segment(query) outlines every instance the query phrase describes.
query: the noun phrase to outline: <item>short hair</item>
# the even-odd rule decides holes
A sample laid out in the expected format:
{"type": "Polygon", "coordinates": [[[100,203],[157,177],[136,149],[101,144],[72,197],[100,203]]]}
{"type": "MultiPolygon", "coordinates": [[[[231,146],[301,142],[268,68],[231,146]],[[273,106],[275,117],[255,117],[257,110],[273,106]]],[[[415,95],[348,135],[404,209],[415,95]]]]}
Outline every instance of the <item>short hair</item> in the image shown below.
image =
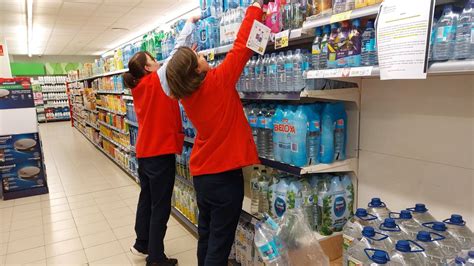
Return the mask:
{"type": "Polygon", "coordinates": [[[132,88],[132,89],[136,87],[140,81],[142,77],[149,73],[145,68],[147,61],[147,54],[153,61],[154,58],[149,52],[145,51],[140,51],[133,55],[133,56],[128,63],[129,71],[122,75],[124,83],[127,88],[132,88]]]}
{"type": "Polygon", "coordinates": [[[205,74],[201,74],[197,72],[198,64],[198,59],[195,52],[191,49],[187,47],[180,47],[168,62],[166,69],[166,77],[170,90],[170,95],[177,99],[181,99],[191,95],[195,91],[198,89],[204,79],[205,74]]]}

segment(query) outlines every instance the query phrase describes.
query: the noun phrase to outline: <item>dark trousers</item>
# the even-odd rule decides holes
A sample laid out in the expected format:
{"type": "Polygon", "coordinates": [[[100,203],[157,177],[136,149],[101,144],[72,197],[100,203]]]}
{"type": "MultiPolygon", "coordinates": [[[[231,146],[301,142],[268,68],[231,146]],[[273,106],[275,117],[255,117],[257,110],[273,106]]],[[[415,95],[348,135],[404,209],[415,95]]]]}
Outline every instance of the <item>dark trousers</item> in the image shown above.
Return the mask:
{"type": "Polygon", "coordinates": [[[242,169],[215,174],[196,176],[193,179],[199,211],[198,226],[198,232],[199,236],[197,252],[199,266],[226,266],[228,263],[228,259],[235,236],[235,231],[237,227],[242,208],[244,193],[244,183],[242,169]]]}
{"type": "Polygon", "coordinates": [[[166,259],[164,251],[164,239],[171,210],[171,201],[175,178],[175,154],[138,159],[139,169],[138,168],[141,190],[137,210],[135,227],[136,237],[135,248],[141,251],[148,251],[147,262],[159,262],[166,259]]]}

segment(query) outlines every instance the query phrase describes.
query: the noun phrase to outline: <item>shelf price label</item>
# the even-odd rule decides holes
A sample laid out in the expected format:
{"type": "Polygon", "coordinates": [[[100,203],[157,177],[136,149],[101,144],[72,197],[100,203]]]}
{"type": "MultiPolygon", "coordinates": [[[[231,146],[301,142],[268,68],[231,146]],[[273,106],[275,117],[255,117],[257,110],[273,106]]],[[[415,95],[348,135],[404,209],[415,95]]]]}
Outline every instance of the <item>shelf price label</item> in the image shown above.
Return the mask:
{"type": "Polygon", "coordinates": [[[352,77],[356,77],[371,76],[373,68],[373,66],[368,66],[370,67],[362,67],[352,68],[351,67],[349,76],[352,77]]]}
{"type": "Polygon", "coordinates": [[[312,71],[308,71],[307,73],[307,77],[305,78],[310,79],[319,79],[324,78],[324,72],[319,70],[314,70],[312,71]]]}
{"type": "Polygon", "coordinates": [[[281,48],[288,47],[289,43],[289,35],[290,31],[288,30],[286,30],[275,34],[275,49],[279,49],[281,48]]]}
{"type": "Polygon", "coordinates": [[[342,21],[349,20],[351,18],[352,10],[344,12],[338,14],[332,15],[330,19],[330,23],[334,23],[342,21]]]}

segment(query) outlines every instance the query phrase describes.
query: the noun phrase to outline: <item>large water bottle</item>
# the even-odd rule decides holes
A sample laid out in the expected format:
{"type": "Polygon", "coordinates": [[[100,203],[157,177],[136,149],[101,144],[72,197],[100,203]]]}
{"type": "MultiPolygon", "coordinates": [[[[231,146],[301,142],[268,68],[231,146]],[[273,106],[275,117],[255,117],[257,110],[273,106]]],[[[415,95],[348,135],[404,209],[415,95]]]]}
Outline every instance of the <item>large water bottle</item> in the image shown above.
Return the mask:
{"type": "Polygon", "coordinates": [[[354,216],[348,220],[343,229],[343,251],[347,253],[347,249],[351,246],[354,241],[359,241],[362,237],[362,231],[365,226],[370,226],[375,227],[376,223],[377,217],[368,213],[366,209],[358,208],[354,216]]]}
{"type": "Polygon", "coordinates": [[[423,223],[436,221],[436,219],[429,213],[427,208],[426,208],[425,204],[421,203],[417,203],[414,208],[408,208],[406,209],[412,212],[413,219],[421,225],[423,224],[423,223]]]}
{"type": "Polygon", "coordinates": [[[274,238],[269,231],[265,230],[260,222],[256,224],[255,229],[254,243],[258,250],[260,255],[264,261],[271,263],[277,263],[281,258],[278,250],[277,245],[274,240],[274,238]]]}
{"type": "Polygon", "coordinates": [[[472,35],[474,31],[474,0],[469,0],[471,1],[467,1],[466,6],[463,11],[459,18],[457,25],[455,41],[455,45],[454,56],[455,59],[463,59],[470,58],[474,57],[474,44],[472,35]]]}
{"type": "Polygon", "coordinates": [[[307,117],[305,113],[304,106],[300,105],[295,113],[294,118],[294,123],[295,133],[291,137],[291,160],[294,165],[298,167],[302,167],[306,165],[307,159],[307,152],[306,141],[307,137],[308,121],[307,117]]]}
{"type": "Polygon", "coordinates": [[[461,246],[459,242],[451,235],[447,232],[447,229],[446,225],[442,222],[429,222],[422,225],[426,227],[426,228],[431,229],[431,231],[435,232],[444,237],[444,239],[439,241],[439,242],[446,257],[450,259],[454,259],[461,250],[461,246]]]}
{"type": "Polygon", "coordinates": [[[424,259],[425,265],[446,265],[447,263],[446,258],[438,241],[443,240],[444,237],[434,232],[420,231],[417,235],[417,240],[419,244],[423,247],[424,251],[424,259]]]}
{"type": "Polygon", "coordinates": [[[307,147],[307,159],[308,157],[307,164],[310,165],[314,165],[319,163],[320,144],[321,140],[321,120],[319,112],[319,105],[313,105],[307,110],[313,114],[308,116],[308,130],[306,143],[307,147]]]}
{"type": "Polygon", "coordinates": [[[290,106],[289,106],[284,110],[283,115],[282,124],[283,130],[281,136],[281,144],[282,162],[289,164],[291,164],[291,135],[295,133],[294,122],[294,112],[292,108],[294,107],[290,106]]]}
{"type": "Polygon", "coordinates": [[[248,80],[249,87],[248,92],[255,91],[256,83],[255,67],[256,65],[256,58],[254,55],[250,61],[250,63],[248,67],[249,75],[248,74],[249,82],[248,80]]]}
{"type": "Polygon", "coordinates": [[[390,244],[390,248],[386,250],[391,251],[395,249],[396,242],[399,240],[404,240],[409,239],[409,235],[402,231],[398,225],[396,223],[394,219],[390,218],[386,218],[383,223],[380,224],[379,228],[381,232],[389,236],[388,241],[390,244]]]}
{"type": "Polygon", "coordinates": [[[293,71],[294,91],[301,91],[304,87],[305,81],[304,83],[303,74],[304,64],[304,60],[301,54],[301,50],[297,49],[294,56],[293,57],[293,71]]]}
{"type": "Polygon", "coordinates": [[[433,60],[439,61],[451,59],[453,57],[453,53],[455,41],[456,34],[457,20],[458,15],[453,12],[452,5],[446,5],[444,8],[443,13],[438,22],[437,25],[435,41],[433,47],[433,60]]]}
{"type": "Polygon", "coordinates": [[[403,210],[399,213],[391,212],[389,215],[390,218],[396,219],[398,225],[400,226],[401,230],[408,234],[410,237],[410,239],[416,239],[416,235],[417,235],[419,231],[423,230],[423,227],[413,219],[411,212],[407,210],[403,210]]]}
{"type": "Polygon", "coordinates": [[[259,112],[257,116],[257,149],[259,156],[264,157],[266,156],[266,149],[267,151],[266,142],[266,136],[265,131],[266,117],[267,111],[266,107],[262,107],[259,112]]]}
{"type": "Polygon", "coordinates": [[[322,37],[323,32],[321,27],[317,27],[315,31],[315,37],[312,44],[311,57],[312,69],[316,70],[319,69],[320,65],[321,49],[322,42],[323,36],[322,37]]]}
{"type": "Polygon", "coordinates": [[[254,140],[255,146],[256,144],[258,148],[258,137],[257,139],[258,131],[258,114],[260,110],[256,107],[251,107],[250,111],[248,115],[248,120],[252,131],[252,135],[254,140]]]}
{"type": "Polygon", "coordinates": [[[255,68],[256,84],[254,91],[257,92],[262,92],[264,89],[264,85],[263,66],[263,57],[259,55],[258,59],[255,64],[255,68]]]}
{"type": "Polygon", "coordinates": [[[268,213],[269,211],[269,206],[268,195],[270,179],[265,169],[264,168],[261,172],[262,174],[259,183],[258,182],[259,188],[259,213],[261,214],[268,213]]]}
{"type": "Polygon", "coordinates": [[[279,91],[284,92],[288,91],[287,90],[288,82],[286,74],[285,62],[286,58],[284,52],[280,52],[277,59],[277,70],[279,81],[279,91]]]}
{"type": "Polygon", "coordinates": [[[291,92],[289,91],[294,91],[295,86],[294,85],[293,79],[294,75],[294,70],[293,55],[292,51],[288,51],[285,60],[285,70],[287,82],[287,86],[285,91],[291,92]]]}
{"type": "Polygon", "coordinates": [[[275,53],[272,53],[271,56],[268,61],[268,67],[267,65],[268,71],[267,75],[268,81],[268,91],[271,92],[277,92],[279,91],[279,87],[278,72],[277,58],[275,53]]]}
{"type": "Polygon", "coordinates": [[[248,61],[245,66],[242,72],[241,77],[237,85],[238,91],[245,92],[249,90],[249,69],[250,61],[248,61]]]}
{"type": "Polygon", "coordinates": [[[270,56],[269,54],[265,54],[263,62],[262,75],[263,73],[263,92],[268,92],[270,89],[270,85],[269,70],[270,60],[270,56]]]}
{"type": "Polygon", "coordinates": [[[258,167],[254,167],[251,176],[250,184],[251,192],[251,214],[256,215],[258,214],[259,208],[259,196],[260,198],[259,189],[259,181],[261,177],[261,175],[258,167]]]}
{"type": "Polygon", "coordinates": [[[414,241],[410,240],[398,240],[395,246],[395,251],[391,254],[390,261],[394,263],[398,263],[401,265],[424,265],[423,257],[424,258],[423,254],[424,250],[419,244],[414,241]]]}
{"type": "Polygon", "coordinates": [[[358,241],[354,241],[351,246],[347,249],[346,255],[343,259],[343,265],[367,265],[362,263],[367,261],[367,257],[365,249],[374,249],[387,250],[387,240],[388,236],[382,233],[378,232],[371,226],[365,226],[362,231],[362,238],[358,241]]]}
{"type": "Polygon", "coordinates": [[[307,222],[310,227],[310,228],[314,228],[313,206],[314,203],[313,190],[311,186],[308,181],[306,179],[301,182],[302,186],[301,190],[302,198],[302,208],[307,222]]]}
{"type": "Polygon", "coordinates": [[[275,114],[275,109],[271,107],[270,106],[265,114],[264,137],[265,143],[265,157],[269,159],[273,159],[274,158],[273,147],[273,117],[275,114]]]}
{"type": "Polygon", "coordinates": [[[382,221],[389,216],[390,210],[389,210],[384,202],[382,202],[380,198],[372,198],[370,202],[368,204],[368,210],[367,208],[368,213],[376,216],[379,221],[382,221]]]}
{"type": "Polygon", "coordinates": [[[324,206],[324,199],[328,194],[330,190],[330,184],[331,180],[327,178],[323,178],[325,179],[319,181],[317,187],[316,193],[315,193],[317,200],[316,209],[313,210],[313,214],[315,218],[315,223],[318,230],[319,231],[321,230],[323,222],[324,206]]]}
{"type": "Polygon", "coordinates": [[[462,216],[457,214],[452,214],[450,218],[444,220],[443,222],[447,225],[448,231],[455,239],[457,239],[461,246],[463,250],[468,250],[474,247],[474,233],[466,226],[466,222],[464,221],[462,216]]]}
{"type": "Polygon", "coordinates": [[[377,64],[375,54],[376,56],[375,43],[375,39],[376,41],[375,34],[374,23],[372,20],[368,20],[366,26],[366,28],[362,35],[362,51],[361,55],[362,59],[362,66],[373,66],[377,64]]]}
{"type": "Polygon", "coordinates": [[[323,36],[321,42],[321,53],[320,58],[319,69],[321,69],[322,70],[327,68],[328,54],[328,43],[330,35],[331,30],[331,26],[330,25],[326,25],[323,29],[323,36]]]}
{"type": "Polygon", "coordinates": [[[283,136],[282,135],[283,131],[282,126],[283,112],[284,114],[283,107],[281,106],[277,106],[272,122],[273,126],[273,156],[274,160],[278,161],[282,161],[282,150],[280,142],[281,142],[283,136]]]}

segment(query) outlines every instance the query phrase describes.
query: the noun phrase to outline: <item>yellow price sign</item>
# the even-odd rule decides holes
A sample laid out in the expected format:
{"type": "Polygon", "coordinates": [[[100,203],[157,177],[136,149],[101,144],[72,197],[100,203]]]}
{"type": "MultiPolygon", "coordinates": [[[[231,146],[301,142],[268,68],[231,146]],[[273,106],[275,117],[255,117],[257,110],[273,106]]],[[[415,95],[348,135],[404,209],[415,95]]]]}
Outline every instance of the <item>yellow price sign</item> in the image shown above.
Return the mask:
{"type": "Polygon", "coordinates": [[[332,15],[330,19],[330,23],[334,23],[351,19],[352,10],[344,12],[338,14],[332,15]]]}

